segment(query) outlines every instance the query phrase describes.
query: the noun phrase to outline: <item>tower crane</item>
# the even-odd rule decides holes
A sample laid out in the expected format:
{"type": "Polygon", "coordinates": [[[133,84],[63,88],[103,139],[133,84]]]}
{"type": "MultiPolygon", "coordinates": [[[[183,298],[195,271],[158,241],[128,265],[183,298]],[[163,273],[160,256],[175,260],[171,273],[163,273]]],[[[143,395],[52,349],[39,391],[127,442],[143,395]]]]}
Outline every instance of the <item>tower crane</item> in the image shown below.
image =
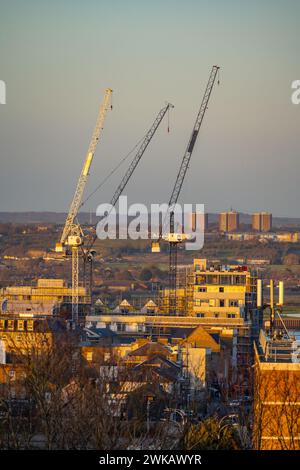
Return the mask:
{"type": "Polygon", "coordinates": [[[220,67],[215,65],[212,68],[206,88],[196,120],[185,152],[181,164],[169,202],[167,216],[165,220],[169,217],[170,225],[170,233],[165,237],[163,237],[163,226],[161,226],[159,234],[159,240],[152,243],[152,252],[160,252],[159,241],[164,238],[169,244],[169,314],[176,314],[176,298],[177,276],[177,250],[178,244],[187,240],[187,235],[182,233],[175,233],[174,220],[174,209],[179,197],[184,181],[190,162],[192,154],[198,135],[207,107],[216,78],[220,67]]]}
{"type": "MultiPolygon", "coordinates": [[[[117,188],[116,189],[110,202],[110,206],[114,207],[132,175],[136,168],[143,155],[155,133],[167,112],[174,107],[171,103],[167,103],[159,112],[139,147],[137,152],[130,164],[130,165],[117,188]]],[[[97,238],[97,234],[95,234],[90,242],[87,247],[84,253],[84,260],[85,266],[88,261],[90,264],[90,284],[89,288],[91,293],[92,287],[92,264],[94,256],[94,251],[92,248],[97,238]]]]}
{"type": "Polygon", "coordinates": [[[96,123],[84,162],[78,181],[77,185],[70,207],[65,223],[59,243],[56,244],[55,251],[63,253],[71,249],[72,261],[72,320],[77,322],[78,316],[78,286],[78,279],[79,269],[78,265],[79,259],[79,249],[83,244],[83,233],[79,223],[76,219],[82,198],[89,174],[90,169],[97,145],[100,138],[103,127],[105,117],[111,100],[112,92],[111,88],[107,88],[105,92],[103,103],[100,107],[96,123]]]}

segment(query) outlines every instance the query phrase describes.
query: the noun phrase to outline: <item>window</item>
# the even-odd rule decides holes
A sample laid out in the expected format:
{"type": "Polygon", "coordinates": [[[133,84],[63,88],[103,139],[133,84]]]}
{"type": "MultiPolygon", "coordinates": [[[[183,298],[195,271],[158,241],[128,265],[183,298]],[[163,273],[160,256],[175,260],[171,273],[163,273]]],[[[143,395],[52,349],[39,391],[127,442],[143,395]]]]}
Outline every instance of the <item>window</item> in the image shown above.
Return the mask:
{"type": "Polygon", "coordinates": [[[227,318],[234,318],[237,316],[234,314],[229,314],[228,313],[227,318]]]}
{"type": "Polygon", "coordinates": [[[17,328],[19,331],[23,331],[24,329],[24,320],[18,320],[17,323],[17,328]]]}
{"type": "Polygon", "coordinates": [[[220,287],[219,290],[219,292],[224,293],[224,287],[220,287]]]}
{"type": "Polygon", "coordinates": [[[225,301],[226,300],[222,299],[220,301],[220,307],[224,307],[225,305],[225,301]]]}
{"type": "Polygon", "coordinates": [[[199,313],[198,312],[197,317],[202,318],[206,317],[205,316],[205,314],[203,313],[199,313]]]}
{"type": "Polygon", "coordinates": [[[196,284],[205,284],[206,282],[206,276],[204,275],[196,275],[196,284]]]}
{"type": "Polygon", "coordinates": [[[87,361],[92,361],[93,359],[93,353],[92,351],[88,351],[86,357],[87,361]]]}
{"type": "Polygon", "coordinates": [[[233,276],[233,284],[240,285],[242,285],[246,283],[246,277],[242,275],[237,275],[233,276]]]}
{"type": "Polygon", "coordinates": [[[195,299],[195,305],[198,306],[209,306],[209,299],[195,299]]]}
{"type": "Polygon", "coordinates": [[[118,332],[122,332],[126,331],[126,324],[124,323],[117,323],[117,330],[118,332]]]}
{"type": "Polygon", "coordinates": [[[231,275],[221,275],[220,278],[220,283],[226,285],[230,285],[231,283],[231,275]]]}
{"type": "Polygon", "coordinates": [[[219,314],[217,313],[215,313],[214,316],[215,318],[219,318],[219,314]]]}
{"type": "Polygon", "coordinates": [[[238,300],[230,300],[229,303],[230,306],[233,307],[238,307],[238,300]]]}
{"type": "Polygon", "coordinates": [[[198,292],[206,292],[207,290],[207,288],[205,287],[198,287],[198,292]]]}
{"type": "Polygon", "coordinates": [[[211,275],[207,275],[207,284],[219,284],[219,276],[217,275],[209,274],[211,275]]]}
{"type": "Polygon", "coordinates": [[[105,352],[104,355],[104,360],[105,362],[109,362],[111,357],[111,356],[110,352],[105,352]]]}

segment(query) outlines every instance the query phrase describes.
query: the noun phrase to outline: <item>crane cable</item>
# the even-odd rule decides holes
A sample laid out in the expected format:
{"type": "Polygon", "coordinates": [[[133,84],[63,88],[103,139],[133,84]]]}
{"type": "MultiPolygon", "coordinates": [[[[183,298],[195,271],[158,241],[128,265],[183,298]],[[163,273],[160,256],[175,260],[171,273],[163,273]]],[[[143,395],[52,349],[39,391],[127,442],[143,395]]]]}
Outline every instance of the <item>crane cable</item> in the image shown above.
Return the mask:
{"type": "MultiPolygon", "coordinates": [[[[107,181],[121,166],[129,157],[141,143],[146,137],[146,133],[135,145],[120,161],[111,171],[87,197],[84,201],[82,201],[79,207],[79,209],[84,205],[85,205],[90,198],[104,185],[107,181]]],[[[170,109],[168,109],[167,113],[167,131],[169,134],[170,130],[170,109]]],[[[112,108],[112,103],[111,106],[112,108]]]]}
{"type": "Polygon", "coordinates": [[[81,204],[79,207],[80,208],[87,203],[88,200],[104,185],[107,181],[120,167],[129,157],[145,138],[145,136],[143,136],[129,152],[120,161],[111,171],[99,184],[89,195],[81,204]]]}

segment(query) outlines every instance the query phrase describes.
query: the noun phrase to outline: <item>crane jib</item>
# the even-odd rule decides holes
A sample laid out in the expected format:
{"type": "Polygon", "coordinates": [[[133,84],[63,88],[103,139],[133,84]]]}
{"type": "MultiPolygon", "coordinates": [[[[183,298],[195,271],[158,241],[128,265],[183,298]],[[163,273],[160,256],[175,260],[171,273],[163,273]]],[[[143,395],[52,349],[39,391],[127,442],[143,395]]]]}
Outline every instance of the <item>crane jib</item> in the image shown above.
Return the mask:
{"type": "MultiPolygon", "coordinates": [[[[185,153],[182,160],[181,164],[169,203],[170,211],[170,233],[174,233],[174,205],[176,204],[183,185],[192,154],[198,135],[207,107],[215,81],[216,75],[219,69],[219,66],[213,66],[210,75],[209,79],[195,124],[185,153]]],[[[177,242],[172,241],[172,238],[169,242],[169,299],[168,306],[169,314],[177,314],[177,296],[176,292],[177,288],[177,242]]]]}

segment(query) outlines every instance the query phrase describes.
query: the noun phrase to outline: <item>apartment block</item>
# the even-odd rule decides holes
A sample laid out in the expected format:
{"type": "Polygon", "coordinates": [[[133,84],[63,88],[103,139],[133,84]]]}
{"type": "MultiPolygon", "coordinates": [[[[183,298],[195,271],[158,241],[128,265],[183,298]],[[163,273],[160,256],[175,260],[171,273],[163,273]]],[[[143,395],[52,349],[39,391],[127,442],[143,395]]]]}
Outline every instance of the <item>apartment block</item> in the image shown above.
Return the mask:
{"type": "Polygon", "coordinates": [[[207,260],[203,259],[195,259],[191,282],[193,283],[193,290],[192,309],[189,314],[204,318],[220,318],[224,319],[239,318],[246,320],[250,320],[256,311],[257,277],[257,272],[244,265],[238,266],[233,265],[225,266],[212,266],[207,264],[207,260]]]}
{"type": "Polygon", "coordinates": [[[238,230],[239,226],[239,214],[235,211],[230,211],[228,212],[223,212],[219,214],[219,231],[222,232],[229,232],[233,231],[238,230]]]}
{"type": "Polygon", "coordinates": [[[261,232],[269,232],[272,228],[272,214],[265,212],[261,212],[257,213],[252,214],[252,226],[253,230],[261,232]]]}

